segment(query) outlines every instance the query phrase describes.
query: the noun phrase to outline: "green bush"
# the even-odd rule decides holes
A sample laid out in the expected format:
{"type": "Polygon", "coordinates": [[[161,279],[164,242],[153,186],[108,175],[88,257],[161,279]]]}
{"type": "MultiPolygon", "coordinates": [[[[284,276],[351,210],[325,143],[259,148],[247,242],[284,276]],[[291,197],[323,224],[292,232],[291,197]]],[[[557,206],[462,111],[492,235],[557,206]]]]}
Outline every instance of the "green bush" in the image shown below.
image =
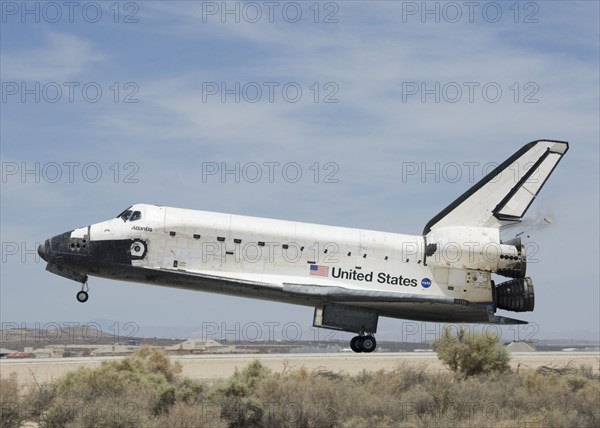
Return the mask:
{"type": "Polygon", "coordinates": [[[509,354],[505,347],[499,344],[499,337],[495,337],[491,338],[474,332],[468,333],[462,326],[454,336],[451,332],[449,328],[445,328],[441,337],[437,339],[432,343],[432,347],[437,353],[439,359],[447,365],[453,372],[461,374],[466,377],[479,374],[484,374],[494,372],[504,372],[509,370],[509,354]]]}

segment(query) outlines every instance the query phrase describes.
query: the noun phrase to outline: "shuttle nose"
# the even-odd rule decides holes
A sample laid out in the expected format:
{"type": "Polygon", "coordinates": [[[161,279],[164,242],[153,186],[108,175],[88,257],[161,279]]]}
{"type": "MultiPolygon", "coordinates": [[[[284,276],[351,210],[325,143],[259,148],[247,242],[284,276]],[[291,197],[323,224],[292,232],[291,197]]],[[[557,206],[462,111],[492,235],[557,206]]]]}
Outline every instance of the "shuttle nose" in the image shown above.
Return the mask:
{"type": "Polygon", "coordinates": [[[47,262],[49,261],[50,253],[50,242],[47,238],[44,243],[39,245],[37,250],[39,255],[43,260],[47,262]]]}

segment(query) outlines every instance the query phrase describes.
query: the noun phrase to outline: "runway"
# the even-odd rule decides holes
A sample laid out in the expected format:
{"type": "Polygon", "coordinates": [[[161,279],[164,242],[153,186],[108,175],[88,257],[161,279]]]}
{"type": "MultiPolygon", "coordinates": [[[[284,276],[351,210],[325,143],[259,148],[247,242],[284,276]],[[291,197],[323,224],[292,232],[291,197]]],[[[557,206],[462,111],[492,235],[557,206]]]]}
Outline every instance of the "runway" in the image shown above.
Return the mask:
{"type": "MultiPolygon", "coordinates": [[[[236,368],[241,369],[256,359],[275,372],[283,372],[303,367],[310,371],[321,370],[352,374],[356,374],[364,370],[371,371],[383,370],[391,371],[404,364],[420,366],[433,371],[446,370],[433,352],[380,353],[365,354],[345,353],[277,354],[218,354],[171,356],[171,361],[179,361],[182,365],[182,374],[190,378],[212,382],[232,376],[236,368]]],[[[74,370],[81,366],[93,368],[100,366],[103,361],[119,360],[125,357],[78,357],[72,358],[2,359],[0,363],[0,375],[4,377],[16,372],[21,385],[53,381],[70,371],[74,370]]],[[[600,353],[594,352],[532,352],[511,354],[511,366],[515,369],[535,368],[542,366],[562,367],[568,364],[574,367],[581,365],[591,366],[597,373],[600,369],[600,353]]]]}

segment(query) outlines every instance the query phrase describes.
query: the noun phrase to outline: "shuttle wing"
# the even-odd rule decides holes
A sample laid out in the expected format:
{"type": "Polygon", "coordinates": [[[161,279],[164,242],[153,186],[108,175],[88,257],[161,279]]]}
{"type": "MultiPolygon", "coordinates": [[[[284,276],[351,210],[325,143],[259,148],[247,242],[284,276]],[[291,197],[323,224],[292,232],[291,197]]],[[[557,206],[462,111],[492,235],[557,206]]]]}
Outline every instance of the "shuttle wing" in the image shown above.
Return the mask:
{"type": "Polygon", "coordinates": [[[393,292],[305,283],[292,283],[274,284],[229,277],[225,275],[213,275],[189,270],[165,268],[144,268],[149,272],[145,278],[154,278],[157,283],[165,279],[172,284],[176,282],[179,288],[257,298],[262,299],[317,307],[326,303],[332,303],[375,310],[381,315],[387,316],[406,317],[423,321],[450,322],[458,321],[465,322],[478,322],[499,324],[520,324],[526,322],[510,318],[493,315],[493,308],[489,305],[473,303],[444,296],[421,296],[410,293],[393,292]]]}
{"type": "Polygon", "coordinates": [[[286,294],[308,298],[316,298],[322,303],[336,303],[349,306],[374,309],[381,315],[425,321],[444,322],[455,322],[453,321],[498,324],[527,324],[526,321],[495,315],[492,305],[473,303],[460,299],[443,296],[416,295],[412,293],[393,292],[363,289],[353,289],[337,286],[333,287],[313,284],[299,284],[283,283],[283,289],[286,294]]]}
{"type": "Polygon", "coordinates": [[[568,142],[545,140],[538,140],[524,146],[428,222],[423,231],[423,235],[427,235],[431,230],[442,227],[451,226],[497,227],[507,222],[520,220],[524,215],[531,204],[560,160],[568,150],[568,142]]]}

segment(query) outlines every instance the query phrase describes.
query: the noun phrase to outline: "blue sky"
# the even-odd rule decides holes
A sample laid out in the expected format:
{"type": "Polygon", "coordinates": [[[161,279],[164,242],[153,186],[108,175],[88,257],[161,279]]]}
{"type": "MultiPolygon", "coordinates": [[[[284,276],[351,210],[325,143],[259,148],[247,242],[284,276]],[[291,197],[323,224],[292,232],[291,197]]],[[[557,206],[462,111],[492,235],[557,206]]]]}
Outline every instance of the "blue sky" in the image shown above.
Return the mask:
{"type": "MultiPolygon", "coordinates": [[[[84,305],[75,302],[76,284],[44,271],[44,263],[28,252],[49,236],[112,217],[131,204],[141,202],[414,234],[434,215],[473,184],[464,162],[476,162],[474,178],[481,178],[485,164],[503,160],[527,142],[544,138],[570,141],[571,149],[528,213],[530,247],[537,260],[527,267],[536,287],[536,310],[521,317],[538,325],[537,337],[598,337],[600,300],[599,291],[599,5],[595,2],[484,2],[470,15],[463,3],[427,2],[436,13],[423,14],[423,2],[274,2],[272,11],[264,2],[229,2],[226,7],[240,13],[223,14],[223,2],[140,2],[83,2],[71,12],[61,3],[28,3],[2,2],[0,69],[2,84],[0,128],[2,169],[1,219],[2,249],[0,304],[2,322],[82,322],[102,318],[145,325],[188,326],[211,322],[297,322],[308,329],[313,309],[91,278],[91,299],[84,305]],[[242,166],[277,162],[272,184],[266,177],[255,183],[202,175],[208,163],[242,166]],[[300,165],[303,177],[294,183],[282,176],[282,165],[300,165]],[[439,163],[439,173],[407,175],[409,165],[434,172],[439,163]],[[455,181],[444,166],[459,164],[462,176],[455,181]],[[544,217],[552,218],[551,226],[536,226],[544,217]],[[313,166],[316,161],[321,174],[315,181],[313,166]],[[324,182],[330,172],[337,183],[324,182]]],[[[401,320],[381,320],[380,329],[385,338],[396,339],[401,320]]]]}

